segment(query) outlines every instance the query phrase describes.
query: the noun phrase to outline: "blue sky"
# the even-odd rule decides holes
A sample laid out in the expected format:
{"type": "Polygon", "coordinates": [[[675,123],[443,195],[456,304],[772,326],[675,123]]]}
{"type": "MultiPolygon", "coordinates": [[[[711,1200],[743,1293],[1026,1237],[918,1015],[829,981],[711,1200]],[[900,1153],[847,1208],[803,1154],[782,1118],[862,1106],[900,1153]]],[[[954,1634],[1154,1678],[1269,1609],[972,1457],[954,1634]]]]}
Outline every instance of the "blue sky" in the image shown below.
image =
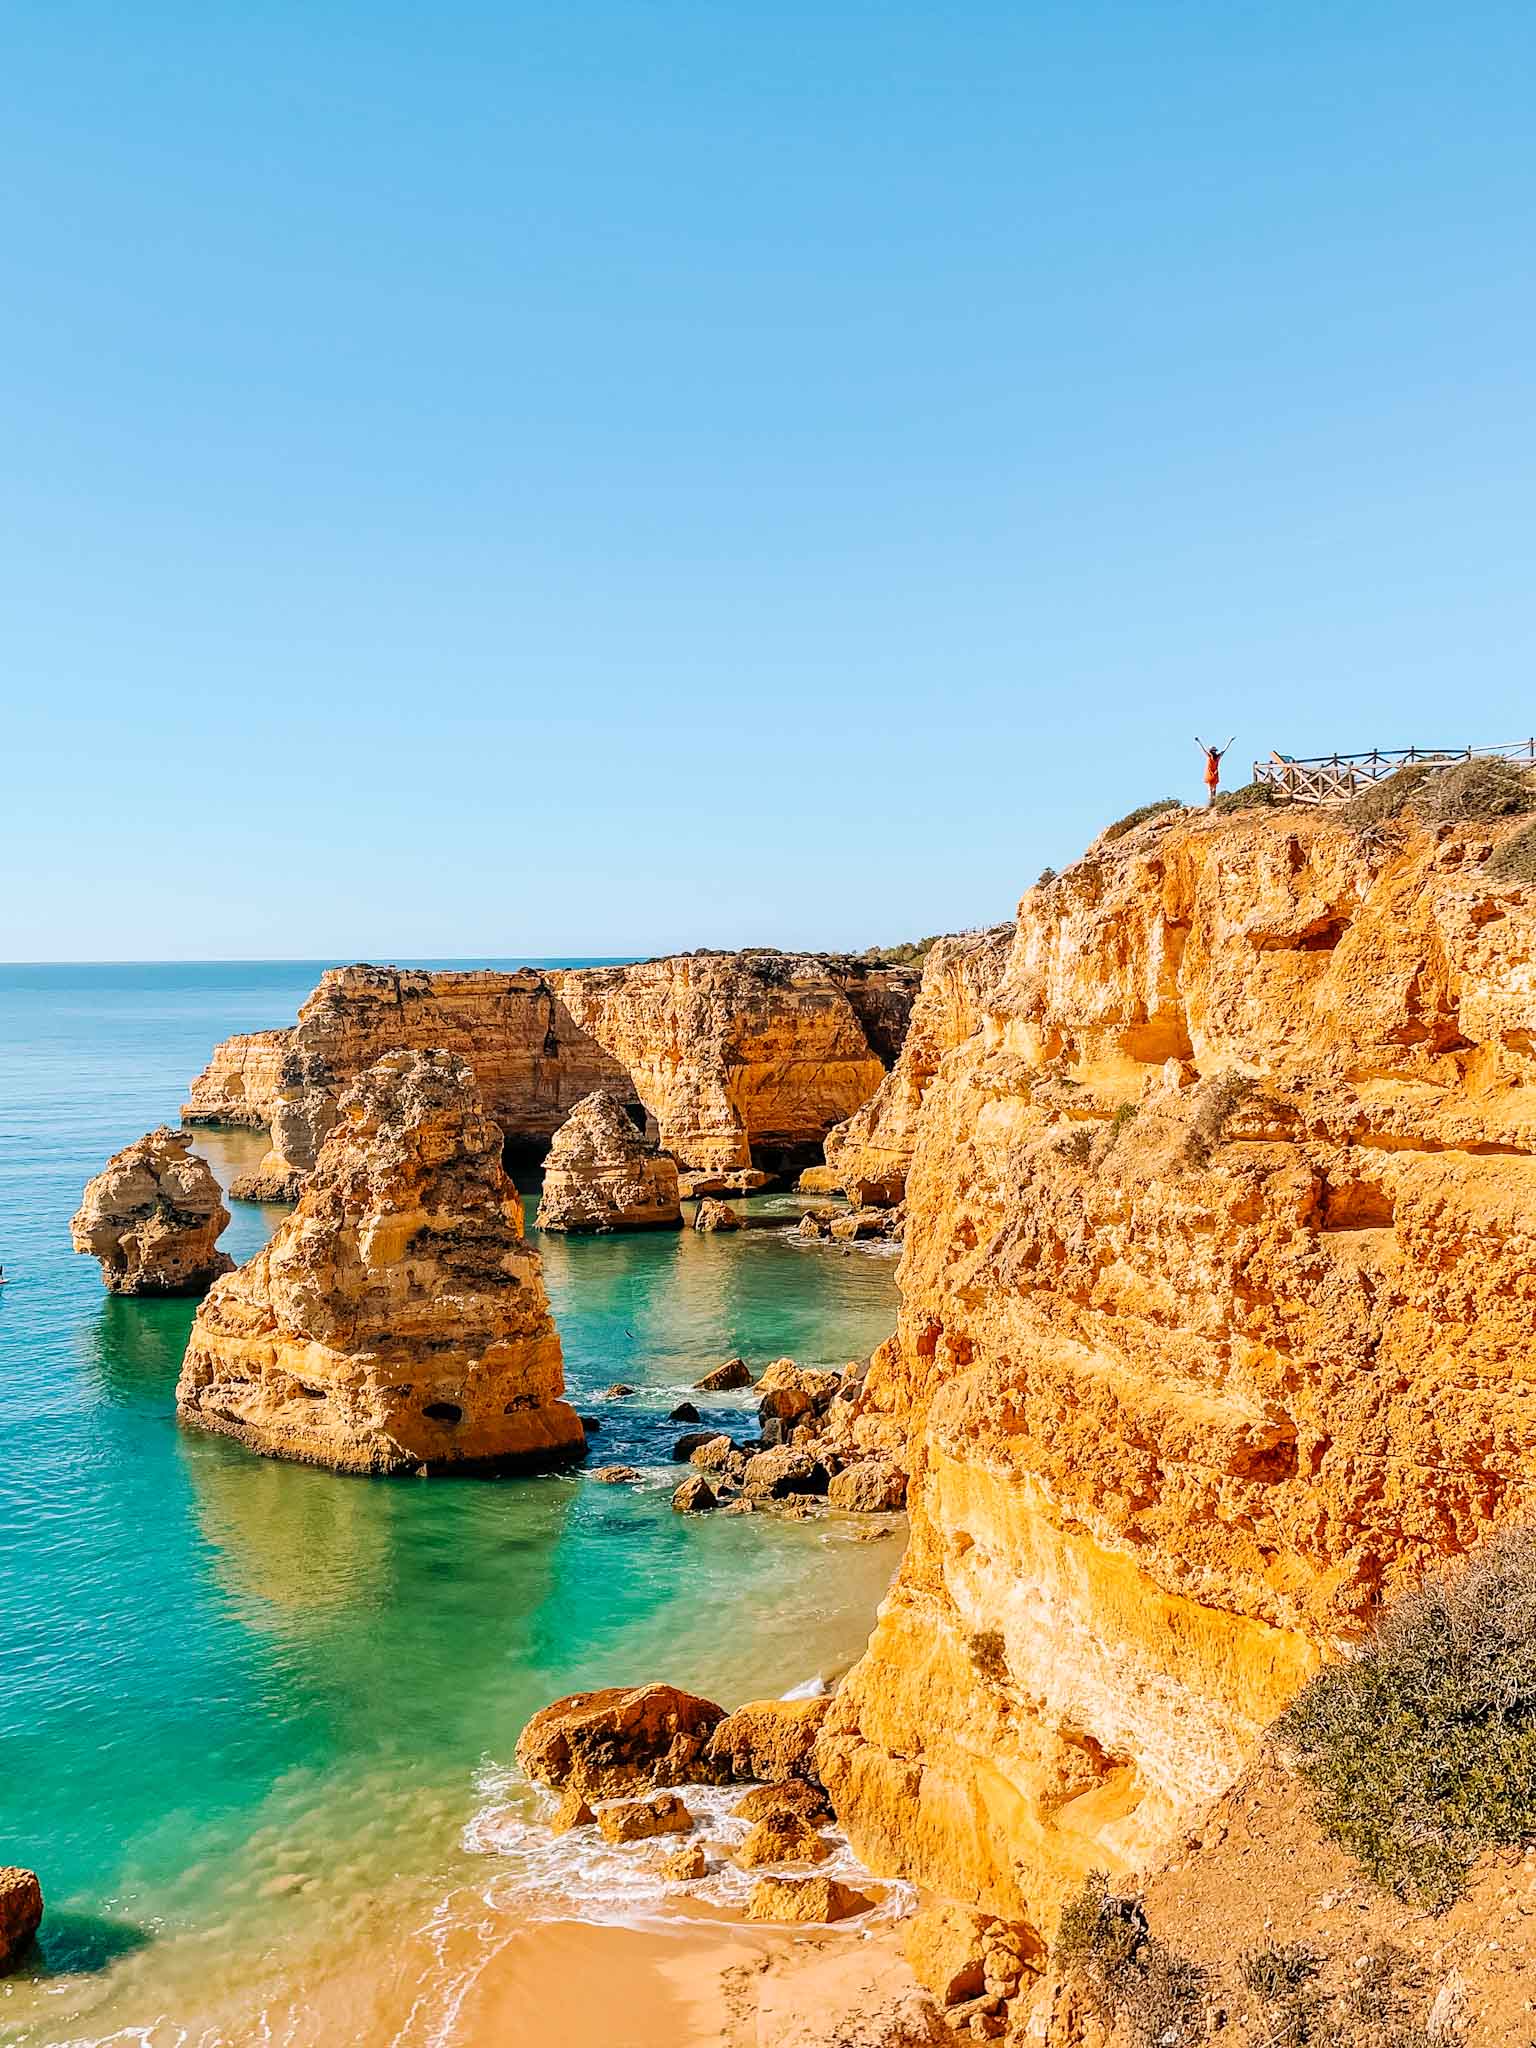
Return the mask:
{"type": "Polygon", "coordinates": [[[53,4],[0,11],[0,181],[7,287],[0,341],[1,958],[612,954],[742,942],[860,945],[999,919],[1033,879],[1138,800],[1201,791],[1193,732],[1239,733],[1235,754],[1510,740],[1533,730],[1535,13],[1526,5],[929,5],[341,4],[53,4]]]}

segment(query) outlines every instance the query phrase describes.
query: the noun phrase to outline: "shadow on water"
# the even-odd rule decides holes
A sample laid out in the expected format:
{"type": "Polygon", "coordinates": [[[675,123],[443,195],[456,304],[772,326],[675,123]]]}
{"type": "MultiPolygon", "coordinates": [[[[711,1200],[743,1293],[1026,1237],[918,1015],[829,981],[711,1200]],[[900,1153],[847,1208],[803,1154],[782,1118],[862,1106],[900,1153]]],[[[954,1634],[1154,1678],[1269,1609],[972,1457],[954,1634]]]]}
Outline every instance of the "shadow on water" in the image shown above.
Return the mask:
{"type": "Polygon", "coordinates": [[[81,1324],[78,1339],[82,1367],[105,1396],[116,1404],[163,1413],[173,1409],[175,1386],[198,1302],[191,1297],[129,1298],[104,1294],[96,1315],[81,1324]]]}
{"type": "Polygon", "coordinates": [[[134,1924],[87,1913],[49,1907],[37,1938],[16,1971],[17,1978],[37,1981],[59,1976],[87,1976],[99,1973],[124,1956],[146,1948],[153,1938],[148,1930],[134,1924]]]}

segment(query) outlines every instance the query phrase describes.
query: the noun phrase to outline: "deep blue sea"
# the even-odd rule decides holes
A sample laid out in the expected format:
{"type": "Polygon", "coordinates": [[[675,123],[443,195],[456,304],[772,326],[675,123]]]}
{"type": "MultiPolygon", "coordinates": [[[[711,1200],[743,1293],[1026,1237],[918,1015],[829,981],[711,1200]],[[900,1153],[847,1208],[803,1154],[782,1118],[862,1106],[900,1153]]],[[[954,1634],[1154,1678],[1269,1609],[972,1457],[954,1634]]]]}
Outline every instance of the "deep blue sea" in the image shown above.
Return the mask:
{"type": "MultiPolygon", "coordinates": [[[[325,963],[0,967],[0,1795],[0,1860],[37,1868],[50,1903],[39,1961],[0,1987],[0,2040],[19,2043],[292,2040],[269,2023],[321,1954],[364,1953],[403,1926],[430,1930],[495,1879],[552,1895],[566,1876],[599,1907],[612,1872],[559,1872],[518,1822],[520,1790],[505,1772],[526,1714],[564,1690],[662,1675],[730,1702],[811,1679],[856,1655],[895,1561],[896,1542],[866,1543],[838,1524],[672,1515],[669,1410],[707,1366],[729,1355],[836,1363],[871,1350],[895,1322],[894,1263],[795,1239],[796,1197],[756,1197],[738,1236],[665,1233],[540,1243],[573,1400],[585,1411],[619,1378],[641,1388],[634,1402],[608,1404],[594,1460],[645,1467],[640,1490],[575,1476],[495,1481],[368,1481],[285,1466],[178,1427],[172,1394],[194,1304],[108,1298],[92,1261],[72,1254],[67,1225],[84,1183],[112,1152],[176,1112],[215,1041],[233,1032],[289,1023],[325,963]]],[[[195,1142],[225,1183],[265,1149],[257,1133],[198,1131],[195,1142]]],[[[224,1248],[249,1257],[285,1212],[234,1202],[224,1248]]],[[[716,1399],[706,1414],[741,1429],[740,1396],[716,1399]]],[[[445,2039],[428,2010],[399,2040],[445,2039]]]]}

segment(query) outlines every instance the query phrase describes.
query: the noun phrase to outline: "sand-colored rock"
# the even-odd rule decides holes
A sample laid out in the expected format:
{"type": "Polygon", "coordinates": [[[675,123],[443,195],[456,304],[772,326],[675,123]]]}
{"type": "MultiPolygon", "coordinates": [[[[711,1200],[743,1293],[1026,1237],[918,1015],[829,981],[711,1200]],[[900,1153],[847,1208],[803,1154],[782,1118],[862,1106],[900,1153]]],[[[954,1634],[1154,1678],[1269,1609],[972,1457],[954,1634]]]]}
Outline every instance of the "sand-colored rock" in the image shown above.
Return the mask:
{"type": "Polygon", "coordinates": [[[815,1779],[814,1755],[816,1740],[827,1713],[828,1701],[824,1696],[805,1699],[770,1699],[751,1702],[733,1711],[714,1730],[708,1747],[711,1758],[728,1767],[729,1775],[740,1779],[778,1781],[794,1778],[815,1779]]]}
{"type": "Polygon", "coordinates": [[[892,1459],[876,1457],[851,1463],[831,1477],[827,1495],[829,1506],[848,1512],[869,1513],[896,1511],[904,1506],[907,1482],[903,1470],[892,1459]]]}
{"type": "Polygon", "coordinates": [[[191,1152],[188,1134],[162,1126],[117,1153],[87,1185],[70,1228],[75,1251],[98,1259],[107,1291],[124,1295],[188,1295],[203,1293],[219,1275],[232,1271],[233,1259],[217,1250],[217,1239],[230,1220],[217,1182],[206,1162],[191,1152]]]}
{"type": "Polygon", "coordinates": [[[810,1450],[787,1445],[781,1445],[756,1454],[747,1462],[743,1482],[745,1494],[755,1499],[787,1499],[794,1496],[817,1496],[826,1494],[829,1477],[824,1461],[810,1450]]]}
{"type": "Polygon", "coordinates": [[[717,1496],[702,1472],[695,1472],[675,1489],[670,1502],[674,1512],[693,1515],[711,1512],[718,1506],[717,1496]]]}
{"type": "Polygon", "coordinates": [[[945,1900],[929,1900],[903,1924],[903,1952],[920,1983],[933,1992],[943,2007],[981,1995],[985,1988],[986,1962],[983,1939],[991,1917],[945,1900]]]}
{"type": "Polygon", "coordinates": [[[824,1168],[809,1186],[804,1175],[801,1184],[808,1193],[842,1189],[856,1208],[894,1205],[902,1199],[924,1095],[945,1056],[972,1037],[1008,965],[1014,929],[1006,925],[986,931],[939,939],[924,959],[922,982],[899,1057],[871,1099],[826,1137],[824,1168]]]}
{"type": "Polygon", "coordinates": [[[535,1781],[558,1790],[572,1789],[594,1799],[622,1796],[639,1788],[718,1780],[721,1774],[704,1756],[711,1733],[726,1716],[717,1704],[663,1683],[630,1688],[610,1688],[567,1696],[538,1711],[523,1728],[516,1746],[517,1763],[535,1781]]]}
{"type": "Polygon", "coordinates": [[[819,1875],[800,1878],[762,1878],[754,1885],[746,1906],[747,1920],[809,1924],[831,1924],[870,1910],[878,1900],[838,1880],[819,1875]]]}
{"type": "Polygon", "coordinates": [[[898,1337],[877,1353],[859,1394],[857,1428],[904,1434],[911,1542],[869,1647],[831,1704],[816,1763],[857,1851],[874,1869],[1038,1930],[1091,1867],[1122,1871],[1153,1857],[1187,1812],[1229,1784],[1263,1728],[1322,1659],[1348,1643],[1374,1600],[1536,1502],[1536,893],[1489,877],[1489,852],[1521,824],[1357,832],[1334,814],[1172,815],[1094,853],[1022,903],[1009,955],[971,1034],[936,1060],[915,1119],[898,1337]]]}
{"type": "Polygon", "coordinates": [[[753,1376],[745,1361],[738,1357],[727,1361],[709,1371],[695,1383],[695,1389],[701,1391],[732,1391],[748,1388],[753,1385],[753,1376]]]}
{"type": "Polygon", "coordinates": [[[521,1203],[502,1167],[502,1134],[482,1109],[468,1068],[451,1054],[403,1052],[387,1055],[348,1091],[298,1206],[255,1259],[214,1286],[195,1320],[176,1395],[183,1420],[230,1435],[261,1453],[358,1473],[537,1467],[579,1456],[585,1447],[581,1423],[564,1400],[560,1343],[549,1314],[539,1259],[523,1238],[521,1203]]]}
{"type": "Polygon", "coordinates": [[[693,1842],[667,1856],[661,1866],[662,1875],[672,1882],[697,1882],[707,1875],[709,1865],[707,1853],[701,1843],[693,1842]]]}
{"type": "Polygon", "coordinates": [[[736,1210],[726,1203],[712,1198],[705,1198],[698,1203],[693,1220],[693,1229],[697,1232],[706,1233],[734,1231],[742,1227],[742,1219],[736,1210]]]}
{"type": "Polygon", "coordinates": [[[672,1792],[661,1791],[640,1799],[605,1806],[597,1812],[597,1826],[604,1840],[616,1844],[651,1838],[664,1834],[686,1833],[693,1827],[693,1818],[682,1799],[672,1792]]]}
{"type": "Polygon", "coordinates": [[[566,1233],[681,1227],[677,1167],[670,1158],[659,1153],[615,1096],[600,1090],[583,1099],[557,1133],[547,1159],[537,1222],[539,1229],[566,1233]]]}
{"type": "Polygon", "coordinates": [[[557,1836],[565,1834],[579,1827],[593,1824],[596,1817],[592,1808],[583,1794],[573,1787],[565,1792],[558,1805],[550,1823],[551,1832],[557,1836]]]}
{"type": "Polygon", "coordinates": [[[832,1852],[831,1845],[808,1820],[796,1814],[780,1811],[766,1815],[754,1824],[734,1851],[732,1859],[740,1869],[754,1869],[790,1863],[817,1863],[827,1860],[832,1852]]]}
{"type": "Polygon", "coordinates": [[[775,1816],[789,1814],[818,1826],[829,1825],[833,1816],[825,1791],[819,1784],[803,1778],[787,1778],[778,1782],[756,1785],[742,1795],[731,1810],[733,1816],[754,1823],[775,1816]]]}
{"type": "Polygon", "coordinates": [[[445,1048],[468,1062],[489,1112],[512,1142],[546,1144],[584,1098],[600,1089],[649,1116],[663,1148],[686,1170],[740,1176],[735,1188],[758,1185],[764,1169],[812,1151],[875,1091],[896,1054],[916,987],[915,973],[835,957],[749,953],[682,956],[624,967],[519,972],[403,970],[362,965],[326,971],[291,1030],[250,1034],[222,1043],[192,1086],[182,1114],[189,1122],[235,1122],[271,1128],[275,1159],[302,1173],[311,1169],[340,1095],[359,1074],[390,1050],[445,1048]]]}
{"type": "Polygon", "coordinates": [[[35,1872],[16,1866],[0,1867],[0,1976],[8,1973],[22,1960],[41,1923],[44,1903],[40,1884],[35,1872]]]}

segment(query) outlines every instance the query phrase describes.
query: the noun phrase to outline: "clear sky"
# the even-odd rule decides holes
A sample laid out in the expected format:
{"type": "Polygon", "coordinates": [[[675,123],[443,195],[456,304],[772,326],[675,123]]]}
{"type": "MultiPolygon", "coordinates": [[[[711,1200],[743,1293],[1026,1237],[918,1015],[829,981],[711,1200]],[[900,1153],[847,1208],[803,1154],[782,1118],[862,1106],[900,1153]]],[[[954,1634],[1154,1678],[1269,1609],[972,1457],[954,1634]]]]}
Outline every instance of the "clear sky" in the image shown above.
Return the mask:
{"type": "Polygon", "coordinates": [[[1201,791],[1193,735],[1239,736],[1234,754],[1511,740],[1536,729],[1536,278],[1536,9],[1440,0],[927,3],[420,0],[25,0],[0,12],[0,173],[6,308],[0,324],[0,958],[354,957],[614,953],[745,942],[859,946],[999,919],[1034,878],[1139,800],[1201,791]]]}

